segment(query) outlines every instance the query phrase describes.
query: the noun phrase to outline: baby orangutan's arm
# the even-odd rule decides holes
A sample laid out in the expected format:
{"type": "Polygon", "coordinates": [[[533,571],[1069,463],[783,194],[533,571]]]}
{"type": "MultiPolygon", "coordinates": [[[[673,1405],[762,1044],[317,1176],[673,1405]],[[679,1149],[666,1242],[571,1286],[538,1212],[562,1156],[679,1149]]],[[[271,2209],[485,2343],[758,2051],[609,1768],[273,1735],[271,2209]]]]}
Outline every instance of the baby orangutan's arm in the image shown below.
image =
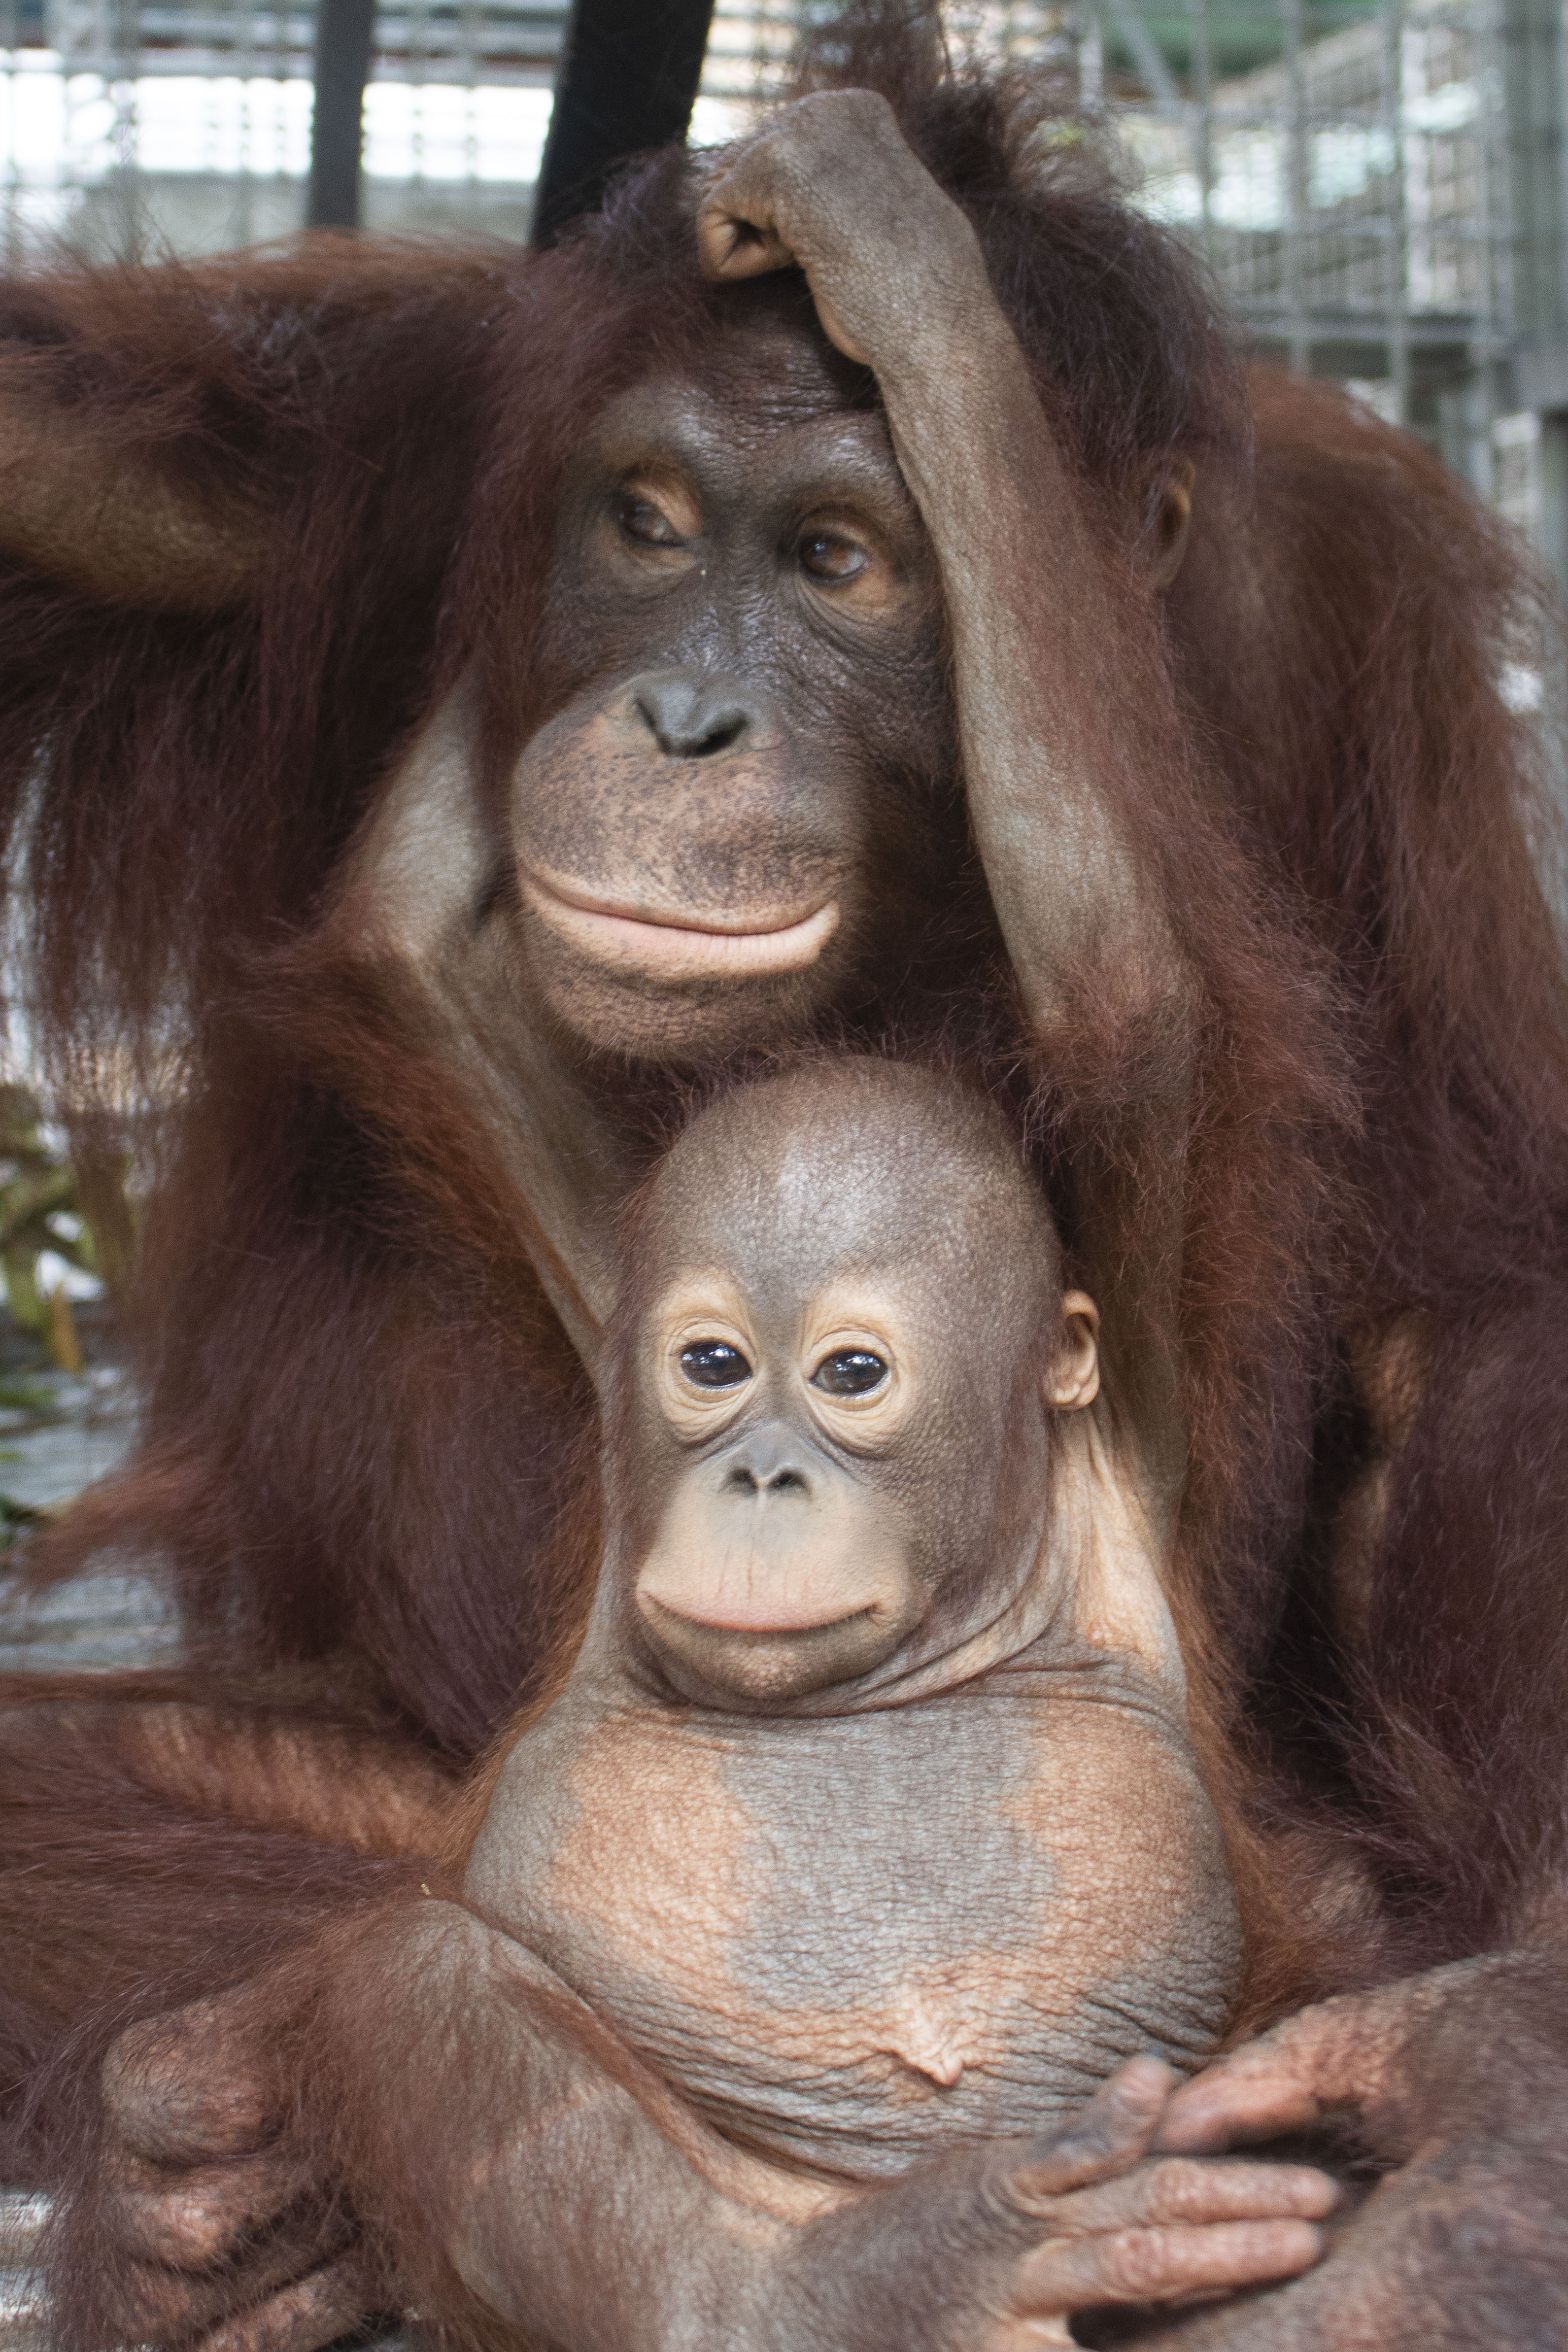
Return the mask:
{"type": "Polygon", "coordinates": [[[1066,2130],[939,2159],[874,2192],[852,2191],[769,2166],[729,2144],[649,2070],[537,1958],[456,1906],[436,1900],[383,1917],[338,1974],[320,2019],[325,2063],[316,2075],[338,2119],[336,2149],[356,2205],[395,2256],[403,2291],[426,2315],[507,2322],[570,2352],[1002,2352],[1070,2339],[1068,2315],[1087,2305],[1184,2298],[1293,2274],[1313,2263],[1337,2190],[1321,2173],[1267,2163],[1142,2159],[1175,2078],[1154,2060],[1132,2060],[1066,2130]]]}

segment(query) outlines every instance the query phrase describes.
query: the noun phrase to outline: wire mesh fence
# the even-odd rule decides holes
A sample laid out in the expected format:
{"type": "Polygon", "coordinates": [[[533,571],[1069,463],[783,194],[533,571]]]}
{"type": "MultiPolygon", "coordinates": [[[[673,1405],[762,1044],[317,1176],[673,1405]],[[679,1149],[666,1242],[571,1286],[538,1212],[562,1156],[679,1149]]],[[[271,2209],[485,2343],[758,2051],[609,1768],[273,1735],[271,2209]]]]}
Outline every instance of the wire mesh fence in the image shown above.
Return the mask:
{"type": "MultiPolygon", "coordinates": [[[[1464,406],[1470,469],[1491,481],[1494,410],[1508,404],[1487,374],[1516,337],[1504,0],[949,0],[949,37],[963,52],[1051,60],[1132,162],[1144,205],[1199,244],[1232,310],[1254,341],[1294,365],[1346,377],[1386,413],[1436,435],[1442,402],[1464,406]]],[[[301,224],[310,141],[314,10],[240,0],[0,0],[0,243],[12,261],[63,236],[86,253],[218,250],[284,235],[301,224]]],[[[364,217],[371,227],[526,234],[566,16],[566,0],[384,0],[364,112],[364,217]]],[[[831,0],[720,0],[692,130],[699,141],[731,136],[780,82],[801,19],[831,12],[831,0]]]]}

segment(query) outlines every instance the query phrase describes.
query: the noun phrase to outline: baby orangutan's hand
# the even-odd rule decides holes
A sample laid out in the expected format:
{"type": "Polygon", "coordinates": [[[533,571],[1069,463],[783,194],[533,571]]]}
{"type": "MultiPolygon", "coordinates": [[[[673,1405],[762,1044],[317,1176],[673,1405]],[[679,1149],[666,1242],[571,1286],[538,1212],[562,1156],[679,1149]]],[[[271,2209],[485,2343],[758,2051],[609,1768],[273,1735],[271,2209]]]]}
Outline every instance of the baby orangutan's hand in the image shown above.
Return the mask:
{"type": "MultiPolygon", "coordinates": [[[[1036,2352],[1036,2347],[1073,2344],[1069,2323],[1074,2314],[1102,2305],[1180,2305],[1283,2280],[1305,2272],[1324,2249],[1321,2225],[1341,2200],[1336,2184],[1313,2168],[1258,2161],[1148,2158],[1146,2154],[1178,2077],[1152,2057],[1127,2062],[1070,2125],[1034,2143],[1016,2141],[913,2171],[906,2179],[810,2227],[818,2262],[841,2262],[843,2307],[823,2311],[836,2340],[866,2352],[885,2352],[896,2341],[906,2352],[1036,2352]],[[854,2231],[866,2233],[841,2252],[829,2243],[854,2231]]],[[[825,2287],[823,2304],[840,2304],[831,2284],[825,2287]]]]}

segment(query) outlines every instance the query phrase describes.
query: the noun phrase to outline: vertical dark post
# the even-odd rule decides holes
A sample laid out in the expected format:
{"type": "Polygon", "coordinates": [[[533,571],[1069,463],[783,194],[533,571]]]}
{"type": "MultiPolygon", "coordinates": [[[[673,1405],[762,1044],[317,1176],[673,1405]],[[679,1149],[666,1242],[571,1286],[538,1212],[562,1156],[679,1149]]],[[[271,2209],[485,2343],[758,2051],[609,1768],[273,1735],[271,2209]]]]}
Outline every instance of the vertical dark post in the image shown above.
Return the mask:
{"type": "Polygon", "coordinates": [[[536,247],[550,245],[572,218],[598,207],[613,169],[631,155],[685,137],[699,84],[714,0],[574,0],[537,192],[532,240],[536,247]]]}
{"type": "Polygon", "coordinates": [[[319,0],[314,75],[314,97],[307,226],[355,227],[359,225],[363,94],[370,69],[375,17],[375,0],[319,0]]]}

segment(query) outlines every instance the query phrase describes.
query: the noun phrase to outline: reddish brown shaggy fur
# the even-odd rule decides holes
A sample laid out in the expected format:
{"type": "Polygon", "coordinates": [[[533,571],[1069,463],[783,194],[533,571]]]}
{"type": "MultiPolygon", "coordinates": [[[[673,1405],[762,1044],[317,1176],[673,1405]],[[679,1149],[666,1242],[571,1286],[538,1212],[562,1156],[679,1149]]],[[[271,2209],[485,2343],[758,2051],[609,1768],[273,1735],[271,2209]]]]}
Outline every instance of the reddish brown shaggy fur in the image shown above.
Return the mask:
{"type": "MultiPolygon", "coordinates": [[[[465,1765],[560,1663],[592,1564],[592,1528],[571,1498],[589,1393],[538,1290],[478,1135],[395,1003],[322,965],[311,941],[341,855],[409,727],[477,651],[494,777],[552,705],[531,652],[546,589],[556,484],[589,413],[649,369],[718,365],[736,304],[697,278],[687,165],[668,154],[626,181],[601,218],[544,257],[321,242],[280,259],[24,279],[0,291],[0,384],[63,404],[79,446],[119,451],[197,489],[237,486],[270,526],[260,592],[199,621],[7,571],[0,581],[0,788],[26,881],[34,1025],[71,1099],[150,1087],[163,1103],[161,1166],[136,1324],[149,1402],[142,1450],[55,1538],[42,1572],[65,1573],[108,1542],[160,1553],[188,1618],[194,1671],[221,1667],[233,1708],[210,1732],[219,1768],[184,1772],[146,1731],[135,1682],[70,1700],[68,1737],[52,1693],[0,1716],[8,1897],[0,1919],[11,2168],[57,2178],[76,2130],[71,2093],[121,2021],[239,1978],[385,1885],[412,1816],[380,1839],[289,1796],[351,1748],[374,1777],[377,1741],[431,1773],[465,1765]],[[282,1766],[273,1809],[224,1790],[234,1725],[271,1712],[282,1766]]],[[[1259,379],[1250,406],[1205,288],[1162,232],[1126,210],[1081,138],[1050,135],[1051,92],[935,79],[924,48],[872,11],[806,74],[887,89],[914,146],[969,212],[1050,409],[1111,528],[1172,452],[1198,464],[1198,530],[1168,622],[1172,673],[1207,804],[1179,827],[1153,804],[1140,824],[1202,992],[1199,1090],[1184,1212],[1184,1339],[1194,1465],[1184,1526],[1186,1632],[1264,1789],[1237,1849],[1256,1895],[1258,2007],[1486,1946],[1540,1916],[1561,1863],[1567,1338],[1568,1016],[1561,948],[1532,859],[1555,856],[1536,734],[1499,698],[1500,667],[1531,642],[1536,591],[1505,534],[1432,458],[1324,387],[1259,379]],[[1409,1313],[1431,1328],[1429,1400],[1398,1463],[1364,1643],[1335,1645],[1323,1628],[1325,1533],[1371,1446],[1346,1349],[1409,1313]],[[1355,1848],[1374,1875],[1318,1940],[1270,1926],[1269,1875],[1355,1848]]],[[[1030,1073],[982,926],[963,998],[921,1014],[1020,1101],[1050,1177],[1079,1150],[1153,1188],[1116,1114],[1134,1074],[1089,1022],[1069,1063],[1030,1073]]],[[[908,1007],[881,1005],[853,1024],[874,1043],[908,1007]]]]}

